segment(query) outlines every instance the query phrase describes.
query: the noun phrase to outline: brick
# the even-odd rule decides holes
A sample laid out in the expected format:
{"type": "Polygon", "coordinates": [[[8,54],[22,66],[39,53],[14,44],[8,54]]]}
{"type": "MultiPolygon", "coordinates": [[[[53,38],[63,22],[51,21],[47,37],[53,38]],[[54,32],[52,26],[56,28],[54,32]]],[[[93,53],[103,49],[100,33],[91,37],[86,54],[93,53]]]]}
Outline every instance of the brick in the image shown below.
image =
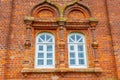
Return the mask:
{"type": "MultiPolygon", "coordinates": [[[[27,16],[32,16],[31,14],[32,9],[39,3],[41,3],[45,0],[1,0],[0,5],[0,57],[0,80],[48,80],[52,80],[52,78],[57,78],[57,80],[109,80],[120,80],[120,28],[120,14],[119,16],[120,10],[120,0],[79,0],[79,4],[83,4],[88,7],[91,13],[92,17],[97,18],[99,22],[96,28],[95,35],[99,46],[97,50],[98,56],[98,60],[100,64],[100,69],[101,67],[103,71],[101,74],[84,72],[80,73],[72,72],[67,72],[64,76],[64,73],[44,73],[36,74],[32,73],[28,74],[26,78],[21,72],[24,66],[24,62],[26,54],[26,50],[24,44],[27,37],[26,33],[27,35],[26,29],[27,25],[24,22],[24,17],[27,16]]],[[[67,39],[67,35],[71,32],[80,32],[86,35],[86,43],[87,53],[88,63],[89,67],[94,67],[94,56],[92,46],[91,48],[92,38],[91,33],[89,29],[87,30],[81,29],[83,30],[66,30],[66,32],[64,32],[65,37],[64,40],[66,40],[65,45],[65,59],[64,63],[66,68],[68,67],[68,57],[67,52],[68,54],[67,39]]],[[[29,64],[30,68],[34,68],[35,52],[35,38],[36,34],[41,32],[48,31],[54,34],[56,39],[56,45],[58,45],[59,35],[57,28],[52,30],[50,27],[47,28],[51,30],[45,30],[39,29],[39,30],[32,28],[30,36],[32,46],[31,47],[28,52],[29,54],[28,59],[30,63],[29,64]]],[[[51,9],[47,11],[46,12],[46,9],[38,13],[36,12],[34,13],[38,14],[34,16],[36,17],[40,17],[42,20],[45,19],[45,21],[55,21],[59,19],[57,14],[54,13],[54,10],[51,9]],[[54,17],[54,19],[51,18],[54,17]]],[[[80,21],[80,17],[82,19],[89,18],[88,13],[83,10],[83,13],[79,13],[79,9],[72,12],[72,10],[68,16],[67,14],[65,18],[69,16],[68,20],[66,21],[80,21]]],[[[75,0],[49,0],[50,2],[59,8],[61,12],[60,12],[62,15],[62,9],[64,13],[64,10],[65,6],[69,4],[71,4],[75,2],[75,0]]],[[[56,67],[59,68],[60,66],[60,61],[59,63],[60,57],[58,47],[56,47],[56,67]]],[[[48,22],[45,26],[50,26],[48,22]]],[[[60,20],[64,20],[66,19],[62,19],[60,20]]]]}

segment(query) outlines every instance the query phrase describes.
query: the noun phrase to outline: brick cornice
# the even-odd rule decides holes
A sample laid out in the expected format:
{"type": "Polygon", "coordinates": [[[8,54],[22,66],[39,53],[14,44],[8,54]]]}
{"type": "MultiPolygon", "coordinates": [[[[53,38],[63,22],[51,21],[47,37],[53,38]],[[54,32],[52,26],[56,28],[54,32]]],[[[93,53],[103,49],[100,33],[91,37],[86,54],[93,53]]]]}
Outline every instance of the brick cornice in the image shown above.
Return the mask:
{"type": "Polygon", "coordinates": [[[59,21],[46,21],[38,19],[34,19],[33,17],[25,17],[24,21],[27,25],[31,25],[34,29],[49,29],[47,30],[52,29],[58,29],[56,28],[60,25],[64,25],[66,28],[67,29],[88,29],[90,26],[89,22],[90,24],[89,20],[82,20],[78,22],[74,22],[73,20],[73,22],[59,21]]]}

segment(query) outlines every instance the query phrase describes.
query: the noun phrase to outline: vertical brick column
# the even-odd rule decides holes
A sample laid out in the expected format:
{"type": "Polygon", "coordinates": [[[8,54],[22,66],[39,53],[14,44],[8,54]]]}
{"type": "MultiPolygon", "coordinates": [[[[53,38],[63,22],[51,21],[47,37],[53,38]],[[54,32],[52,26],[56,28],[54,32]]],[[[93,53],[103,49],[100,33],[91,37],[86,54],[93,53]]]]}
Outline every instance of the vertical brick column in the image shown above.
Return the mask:
{"type": "Polygon", "coordinates": [[[93,41],[92,45],[94,54],[94,60],[95,58],[94,62],[95,66],[93,67],[98,68],[101,67],[99,65],[98,56],[98,52],[97,51],[98,45],[95,34],[95,30],[98,23],[98,21],[96,19],[92,18],[90,19],[90,23],[92,35],[93,40],[91,41],[93,41]]]}
{"type": "Polygon", "coordinates": [[[5,71],[6,61],[5,60],[8,48],[9,38],[9,29],[11,21],[11,16],[12,12],[11,14],[12,6],[12,0],[1,0],[0,3],[0,80],[4,80],[5,78],[5,71]]]}
{"type": "Polygon", "coordinates": [[[108,27],[110,28],[111,32],[112,39],[113,43],[113,49],[115,50],[113,50],[115,57],[116,62],[116,66],[117,72],[118,80],[120,80],[120,0],[107,0],[106,2],[107,6],[108,18],[108,27]]]}
{"type": "Polygon", "coordinates": [[[31,47],[31,34],[30,36],[31,32],[31,26],[34,19],[33,17],[25,17],[24,21],[26,24],[26,35],[25,48],[26,49],[25,52],[25,57],[24,64],[24,68],[29,68],[30,67],[29,63],[30,65],[30,62],[28,58],[29,56],[29,51],[31,47]]]}
{"type": "Polygon", "coordinates": [[[65,21],[59,20],[61,21],[58,21],[59,28],[58,26],[59,30],[59,43],[58,47],[59,45],[60,58],[59,57],[60,61],[59,63],[61,64],[59,64],[61,69],[62,68],[65,68],[65,36],[64,32],[66,32],[65,29],[66,31],[65,26],[65,21]]]}

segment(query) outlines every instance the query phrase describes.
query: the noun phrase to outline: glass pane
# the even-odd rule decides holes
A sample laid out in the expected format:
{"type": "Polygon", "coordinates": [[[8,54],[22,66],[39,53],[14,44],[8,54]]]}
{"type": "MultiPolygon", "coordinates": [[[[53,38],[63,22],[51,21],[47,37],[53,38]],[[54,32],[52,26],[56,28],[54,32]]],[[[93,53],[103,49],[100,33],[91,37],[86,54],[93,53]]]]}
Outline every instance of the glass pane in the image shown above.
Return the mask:
{"type": "Polygon", "coordinates": [[[47,41],[49,42],[53,42],[53,39],[51,38],[47,41]]]}
{"type": "Polygon", "coordinates": [[[52,58],[52,53],[47,53],[47,58],[52,58]]]}
{"type": "Polygon", "coordinates": [[[53,61],[51,60],[47,60],[47,65],[52,65],[53,63],[53,61]]]}
{"type": "Polygon", "coordinates": [[[44,65],[44,61],[42,60],[38,60],[38,65],[44,65]]]}
{"type": "Polygon", "coordinates": [[[82,36],[76,35],[76,40],[78,41],[81,37],[82,36]]]}
{"type": "Polygon", "coordinates": [[[74,50],[74,46],[70,46],[70,50],[73,51],[74,50]]]}
{"type": "Polygon", "coordinates": [[[46,41],[48,41],[51,37],[52,36],[46,35],[46,41]]]}
{"type": "Polygon", "coordinates": [[[52,51],[52,45],[47,45],[47,51],[52,51]]]}
{"type": "Polygon", "coordinates": [[[83,38],[82,37],[79,41],[79,42],[83,42],[83,38]]]}
{"type": "Polygon", "coordinates": [[[78,51],[83,51],[83,45],[78,45],[78,51]]]}
{"type": "Polygon", "coordinates": [[[71,59],[70,62],[71,65],[74,65],[75,63],[75,59],[71,59]]]}
{"type": "Polygon", "coordinates": [[[44,53],[38,53],[38,58],[44,58],[44,53]]]}
{"type": "Polygon", "coordinates": [[[42,41],[39,37],[38,42],[42,42],[42,41]]]}
{"type": "Polygon", "coordinates": [[[84,54],[82,53],[78,53],[78,57],[80,58],[84,58],[84,54]]]}
{"type": "Polygon", "coordinates": [[[43,46],[40,45],[39,47],[39,51],[43,51],[43,46]]]}
{"type": "Polygon", "coordinates": [[[75,53],[74,52],[70,52],[70,58],[75,58],[75,53]]]}
{"type": "Polygon", "coordinates": [[[84,59],[79,59],[79,64],[85,64],[84,61],[84,59]]]}
{"type": "Polygon", "coordinates": [[[69,38],[69,42],[74,42],[70,39],[72,38],[69,38]]]}
{"type": "Polygon", "coordinates": [[[75,35],[73,35],[72,34],[71,39],[75,41],[75,35]]]}
{"type": "Polygon", "coordinates": [[[45,35],[42,35],[40,36],[43,41],[45,41],[45,35]]]}

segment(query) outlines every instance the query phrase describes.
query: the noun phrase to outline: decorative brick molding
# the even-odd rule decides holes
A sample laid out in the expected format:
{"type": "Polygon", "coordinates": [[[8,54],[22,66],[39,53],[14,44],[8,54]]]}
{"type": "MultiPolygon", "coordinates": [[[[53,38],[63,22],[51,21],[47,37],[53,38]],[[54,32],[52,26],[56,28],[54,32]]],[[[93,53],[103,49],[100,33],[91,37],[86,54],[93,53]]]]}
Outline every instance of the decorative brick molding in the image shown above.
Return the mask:
{"type": "Polygon", "coordinates": [[[100,67],[100,65],[98,59],[98,50],[97,52],[98,44],[96,39],[95,30],[98,23],[98,20],[94,18],[90,18],[90,22],[89,22],[91,29],[90,27],[92,34],[93,41],[92,39],[93,43],[90,45],[93,47],[94,59],[95,59],[94,62],[94,67],[100,67]]]}
{"type": "MultiPolygon", "coordinates": [[[[94,19],[91,20],[91,17],[90,20],[81,20],[81,22],[73,22],[75,21],[71,22],[66,22],[65,19],[61,18],[61,19],[58,20],[60,21],[52,22],[48,21],[50,22],[45,22],[41,20],[32,19],[32,22],[31,27],[35,30],[53,30],[57,31],[55,30],[59,31],[56,33],[60,34],[56,37],[58,37],[58,44],[55,45],[57,45],[59,50],[58,50],[61,55],[60,54],[61,58],[60,56],[60,61],[59,66],[61,62],[61,67],[63,67],[63,66],[65,67],[64,61],[65,57],[64,52],[65,54],[65,49],[67,45],[66,44],[66,37],[65,32],[67,32],[67,30],[82,30],[89,31],[90,28],[92,33],[91,36],[92,34],[92,40],[93,42],[91,44],[93,48],[94,57],[95,61],[94,62],[97,67],[98,67],[100,66],[96,65],[97,61],[98,63],[100,62],[96,60],[99,60],[97,59],[98,55],[97,50],[96,50],[98,47],[98,43],[96,42],[95,31],[96,26],[98,22],[99,21],[97,21],[94,19]]],[[[26,22],[30,22],[29,21],[29,20],[31,21],[29,18],[28,21],[26,20],[26,22]]],[[[26,44],[26,46],[30,46],[28,45],[26,44]]]]}
{"type": "Polygon", "coordinates": [[[25,44],[24,45],[26,49],[29,49],[31,46],[31,41],[30,40],[26,40],[25,44]]]}
{"type": "MultiPolygon", "coordinates": [[[[90,27],[89,23],[89,19],[87,20],[82,20],[79,22],[73,22],[75,21],[71,22],[65,22],[64,24],[65,19],[63,20],[60,19],[60,18],[56,21],[45,21],[40,19],[36,19],[32,20],[32,21],[32,25],[31,26],[36,30],[37,29],[38,30],[42,29],[43,31],[43,29],[52,30],[56,30],[57,29],[59,25],[61,25],[65,24],[65,26],[63,26],[67,29],[72,29],[70,30],[74,29],[78,30],[76,29],[86,30],[90,27]],[[58,20],[59,20],[59,21],[58,22],[58,20]],[[49,28],[48,29],[48,27],[49,27],[49,28]]],[[[31,21],[31,20],[28,19],[28,20],[25,21],[27,22],[31,21]]]]}
{"type": "Polygon", "coordinates": [[[104,71],[100,68],[88,68],[86,69],[82,68],[84,69],[80,69],[72,68],[74,69],[66,68],[62,68],[48,69],[40,69],[28,68],[24,68],[24,70],[23,68],[21,72],[24,73],[43,73],[56,72],[64,72],[62,73],[67,72],[81,72],[85,73],[83,72],[90,73],[94,73],[92,72],[100,73],[104,71]]]}
{"type": "Polygon", "coordinates": [[[21,71],[24,77],[26,77],[30,74],[34,73],[35,74],[48,73],[59,73],[59,75],[63,77],[68,73],[95,73],[96,75],[97,76],[98,76],[104,71],[100,68],[91,68],[83,69],[85,68],[81,69],[77,69],[71,68],[73,69],[67,68],[62,68],[48,69],[41,69],[27,68],[23,68],[25,69],[21,69],[23,70],[21,71]]]}
{"type": "Polygon", "coordinates": [[[97,42],[93,42],[92,45],[93,48],[96,49],[98,48],[98,43],[97,42]]]}
{"type": "Polygon", "coordinates": [[[92,29],[96,27],[98,23],[98,20],[94,18],[90,18],[89,21],[90,19],[90,25],[92,29]]]}
{"type": "MultiPolygon", "coordinates": [[[[26,67],[23,68],[22,73],[26,75],[26,73],[33,73],[56,72],[65,72],[63,73],[70,72],[91,72],[89,73],[98,72],[102,72],[102,69],[98,66],[95,64],[99,62],[96,55],[98,55],[96,50],[98,46],[98,44],[94,41],[96,41],[95,34],[95,28],[97,25],[98,21],[96,19],[92,18],[91,17],[90,19],[91,15],[89,11],[89,10],[82,5],[78,3],[75,3],[70,6],[65,8],[64,10],[65,10],[63,14],[59,15],[60,13],[58,9],[54,6],[47,2],[44,2],[44,3],[37,5],[34,9],[32,13],[31,17],[25,17],[24,22],[28,25],[26,29],[27,29],[28,33],[27,31],[28,40],[29,40],[31,41],[29,37],[29,34],[31,34],[30,30],[31,28],[35,31],[46,30],[48,31],[53,30],[57,33],[54,35],[57,35],[57,44],[55,44],[57,47],[57,53],[59,57],[57,62],[55,66],[58,66],[54,69],[37,69],[26,67]],[[93,48],[94,52],[93,52],[95,56],[94,59],[95,59],[94,63],[95,67],[94,68],[78,69],[72,69],[66,68],[69,66],[66,63],[65,58],[68,56],[64,53],[68,52],[66,51],[67,43],[67,38],[66,36],[67,30],[80,30],[89,31],[89,29],[91,29],[93,38],[93,43],[91,43],[93,48]],[[73,11],[78,11],[78,13],[82,14],[83,18],[83,20],[81,16],[78,16],[81,18],[74,17],[71,16],[76,15],[78,15],[73,13],[75,12],[73,11]],[[50,14],[44,14],[44,11],[49,13],[50,11],[50,14]],[[71,17],[72,17],[72,18],[68,18],[71,17]],[[73,12],[71,12],[72,10],[73,12]],[[69,20],[71,19],[71,21],[69,20]],[[50,18],[52,19],[49,19],[50,18]],[[53,19],[55,20],[52,20],[53,19]]],[[[29,41],[28,42],[28,43],[26,42],[25,46],[28,47],[30,46],[29,41]]],[[[26,49],[26,51],[27,59],[29,52],[28,54],[26,49]]],[[[34,36],[36,34],[35,32],[34,36]]],[[[27,67],[29,65],[28,63],[27,67]]]]}
{"type": "Polygon", "coordinates": [[[24,21],[26,25],[26,33],[27,37],[26,35],[26,40],[24,45],[26,49],[27,49],[31,47],[31,40],[30,39],[31,35],[30,37],[31,31],[31,26],[34,20],[34,17],[31,17],[25,16],[24,21]]]}
{"type": "Polygon", "coordinates": [[[56,21],[56,18],[60,16],[60,14],[58,9],[54,4],[47,2],[49,1],[44,1],[44,2],[39,4],[35,6],[34,7],[31,12],[31,16],[35,17],[34,18],[39,20],[40,19],[44,21],[56,21]]]}
{"type": "Polygon", "coordinates": [[[25,15],[24,20],[25,24],[30,25],[31,25],[34,20],[34,17],[26,16],[25,15]]]}
{"type": "Polygon", "coordinates": [[[66,7],[64,11],[63,17],[64,16],[67,20],[67,22],[74,22],[72,21],[76,22],[80,22],[82,20],[89,19],[91,17],[91,13],[89,9],[85,6],[78,2],[71,4],[67,6],[66,7]],[[79,16],[79,17],[78,18],[78,16],[79,16]]]}

